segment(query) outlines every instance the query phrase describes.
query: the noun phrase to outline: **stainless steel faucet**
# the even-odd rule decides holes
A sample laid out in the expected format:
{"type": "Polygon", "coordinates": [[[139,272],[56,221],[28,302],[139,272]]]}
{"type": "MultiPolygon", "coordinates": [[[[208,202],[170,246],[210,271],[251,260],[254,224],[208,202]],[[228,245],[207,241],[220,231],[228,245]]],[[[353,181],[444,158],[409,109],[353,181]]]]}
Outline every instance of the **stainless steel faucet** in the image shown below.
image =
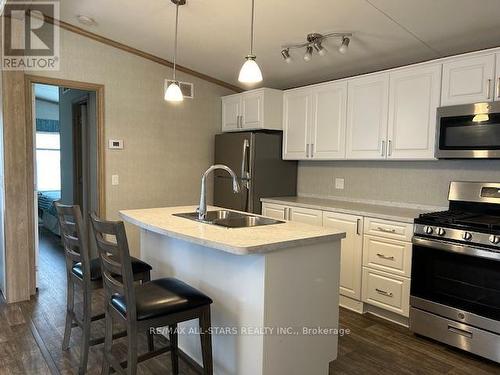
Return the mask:
{"type": "Polygon", "coordinates": [[[213,171],[217,169],[221,169],[227,171],[231,176],[233,180],[233,192],[237,193],[241,190],[237,180],[237,177],[233,170],[225,165],[220,164],[216,164],[208,168],[203,175],[201,181],[201,188],[200,201],[198,209],[198,220],[205,220],[206,215],[207,211],[206,198],[206,177],[213,171]]]}

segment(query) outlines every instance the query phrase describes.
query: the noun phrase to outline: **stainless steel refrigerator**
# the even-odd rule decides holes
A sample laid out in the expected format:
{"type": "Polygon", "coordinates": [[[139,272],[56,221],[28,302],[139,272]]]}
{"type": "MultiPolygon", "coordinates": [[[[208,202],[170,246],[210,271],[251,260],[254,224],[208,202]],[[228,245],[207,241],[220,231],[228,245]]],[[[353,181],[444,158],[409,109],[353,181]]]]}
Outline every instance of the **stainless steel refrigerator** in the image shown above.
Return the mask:
{"type": "Polygon", "coordinates": [[[216,135],[215,140],[215,163],[229,166],[238,176],[241,189],[240,193],[234,194],[232,188],[231,178],[225,171],[216,170],[214,180],[214,205],[221,207],[261,214],[261,204],[260,199],[264,197],[287,196],[296,196],[297,172],[297,161],[282,161],[282,132],[274,131],[256,131],[254,132],[247,132],[227,133],[216,135]]]}

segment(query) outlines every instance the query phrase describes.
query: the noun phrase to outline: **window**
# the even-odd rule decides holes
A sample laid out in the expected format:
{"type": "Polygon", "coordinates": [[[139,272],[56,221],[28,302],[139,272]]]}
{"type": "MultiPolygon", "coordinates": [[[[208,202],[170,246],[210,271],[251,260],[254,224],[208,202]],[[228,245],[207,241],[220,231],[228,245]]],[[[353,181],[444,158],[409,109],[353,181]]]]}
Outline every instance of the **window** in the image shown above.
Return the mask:
{"type": "Polygon", "coordinates": [[[61,187],[60,154],[60,134],[57,132],[40,132],[36,131],[36,165],[37,187],[37,191],[50,191],[55,190],[60,191],[61,187]]]}

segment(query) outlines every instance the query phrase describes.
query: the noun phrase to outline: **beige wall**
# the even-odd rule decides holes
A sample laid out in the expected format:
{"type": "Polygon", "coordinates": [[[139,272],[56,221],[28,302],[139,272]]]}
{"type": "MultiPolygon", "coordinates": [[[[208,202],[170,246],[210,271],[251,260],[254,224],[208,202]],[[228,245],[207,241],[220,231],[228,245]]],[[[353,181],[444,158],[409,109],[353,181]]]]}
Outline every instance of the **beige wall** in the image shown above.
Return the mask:
{"type": "MultiPolygon", "coordinates": [[[[202,172],[212,163],[214,154],[214,135],[220,130],[221,116],[220,96],[232,93],[230,90],[182,73],[178,73],[178,80],[194,82],[194,99],[187,99],[177,106],[163,101],[163,79],[171,76],[171,69],[161,65],[81,36],[61,29],[61,66],[59,71],[49,72],[30,72],[35,75],[101,84],[105,85],[105,139],[124,139],[124,150],[105,150],[106,186],[106,210],[108,219],[116,219],[120,209],[195,204],[199,197],[199,185],[202,172]],[[111,186],[111,174],[119,174],[119,186],[111,186]]],[[[131,245],[137,250],[137,232],[129,231],[131,245]]]]}
{"type": "Polygon", "coordinates": [[[500,160],[440,160],[423,162],[355,161],[323,162],[300,162],[298,172],[298,194],[339,197],[429,205],[447,206],[448,183],[453,180],[476,181],[487,181],[500,182],[500,160]],[[345,190],[336,190],[333,179],[337,177],[345,179],[345,190]]]}

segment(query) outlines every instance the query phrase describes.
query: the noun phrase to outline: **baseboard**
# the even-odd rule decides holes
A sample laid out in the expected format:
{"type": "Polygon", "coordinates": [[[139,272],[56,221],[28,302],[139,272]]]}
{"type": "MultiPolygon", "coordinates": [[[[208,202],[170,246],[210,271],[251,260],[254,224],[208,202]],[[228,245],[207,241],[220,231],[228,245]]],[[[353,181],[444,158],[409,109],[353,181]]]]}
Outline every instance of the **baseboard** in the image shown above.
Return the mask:
{"type": "Polygon", "coordinates": [[[409,318],[380,308],[369,304],[364,304],[364,312],[369,313],[376,316],[381,318],[392,322],[407,328],[409,327],[409,318]]]}
{"type": "Polygon", "coordinates": [[[351,310],[360,314],[363,314],[364,310],[363,306],[363,302],[341,295],[339,297],[339,305],[344,308],[351,310]]]}

